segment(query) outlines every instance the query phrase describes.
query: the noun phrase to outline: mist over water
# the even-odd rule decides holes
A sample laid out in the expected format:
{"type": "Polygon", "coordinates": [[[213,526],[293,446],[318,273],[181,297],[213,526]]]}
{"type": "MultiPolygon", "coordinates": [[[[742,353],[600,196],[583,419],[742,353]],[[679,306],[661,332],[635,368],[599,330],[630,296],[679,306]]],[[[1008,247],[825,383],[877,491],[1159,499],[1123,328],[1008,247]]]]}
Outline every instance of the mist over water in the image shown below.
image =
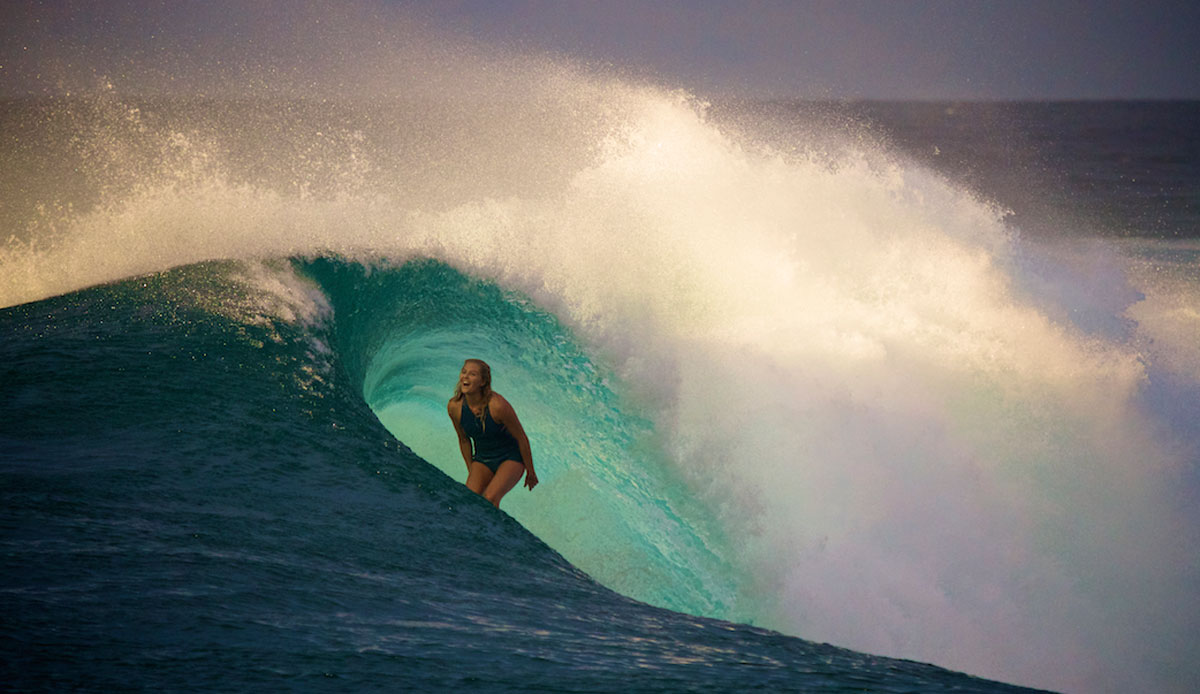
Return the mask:
{"type": "Polygon", "coordinates": [[[744,599],[709,604],[753,606],[757,614],[715,613],[854,649],[921,660],[1017,683],[1074,691],[1188,690],[1200,682],[1191,652],[1200,615],[1196,490],[1200,366],[1195,245],[1027,239],[987,197],[854,134],[816,125],[784,149],[773,122],[741,119],[736,130],[718,121],[693,95],[596,72],[560,59],[512,55],[432,35],[409,19],[364,6],[335,18],[313,8],[278,26],[249,17],[239,32],[264,32],[252,48],[235,48],[218,69],[179,54],[125,55],[114,45],[76,46],[52,99],[5,106],[6,151],[13,152],[0,253],[0,304],[7,306],[209,258],[256,259],[333,254],[375,265],[428,257],[525,296],[557,318],[616,379],[612,389],[651,423],[655,461],[664,461],[730,541],[744,599]],[[81,55],[120,69],[112,74],[75,72],[81,55]],[[17,145],[16,133],[34,136],[40,147],[17,145]]]}

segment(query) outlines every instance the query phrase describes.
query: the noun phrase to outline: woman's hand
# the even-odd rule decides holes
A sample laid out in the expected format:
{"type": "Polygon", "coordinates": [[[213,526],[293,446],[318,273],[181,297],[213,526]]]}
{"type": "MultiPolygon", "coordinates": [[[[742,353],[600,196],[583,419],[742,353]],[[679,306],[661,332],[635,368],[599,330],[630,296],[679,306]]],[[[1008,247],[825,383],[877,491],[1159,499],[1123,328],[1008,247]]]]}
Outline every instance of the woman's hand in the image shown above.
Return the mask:
{"type": "Polygon", "coordinates": [[[524,483],[524,486],[530,490],[532,490],[539,482],[537,474],[531,469],[526,472],[524,483]]]}

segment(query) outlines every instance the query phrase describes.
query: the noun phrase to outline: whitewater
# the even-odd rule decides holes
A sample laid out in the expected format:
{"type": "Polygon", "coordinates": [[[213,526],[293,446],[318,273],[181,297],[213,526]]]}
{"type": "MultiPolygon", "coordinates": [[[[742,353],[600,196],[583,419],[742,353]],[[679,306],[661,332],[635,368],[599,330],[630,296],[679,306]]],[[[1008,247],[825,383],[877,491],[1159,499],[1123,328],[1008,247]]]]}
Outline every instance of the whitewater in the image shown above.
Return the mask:
{"type": "MultiPolygon", "coordinates": [[[[346,484],[381,509],[429,492],[436,508],[465,506],[460,458],[444,409],[463,357],[485,357],[531,436],[542,485],[506,496],[503,517],[470,505],[457,529],[487,528],[463,546],[486,553],[491,545],[600,583],[561,609],[580,610],[605,589],[671,612],[739,624],[769,640],[796,637],[1033,687],[1070,691],[1193,691],[1200,681],[1192,653],[1200,617],[1196,464],[1200,442],[1200,248],[1194,240],[1108,239],[1069,225],[1055,238],[1025,234],[1003,203],[906,154],[861,121],[784,122],[746,107],[734,117],[688,92],[584,68],[565,59],[495,54],[474,46],[436,47],[404,25],[356,26],[350,43],[326,23],[301,26],[309,43],[340,46],[337,55],[299,75],[241,66],[234,94],[211,96],[217,75],[182,75],[183,93],[139,97],[133,75],[106,75],[51,97],[5,102],[5,158],[21,175],[5,179],[0,279],[9,363],[3,397],[10,412],[30,417],[23,384],[37,382],[39,336],[101,329],[106,305],[126,328],[145,318],[171,327],[122,346],[124,357],[197,335],[224,364],[264,364],[296,408],[321,424],[320,434],[281,420],[282,435],[301,438],[300,452],[270,436],[246,458],[277,461],[263,477],[305,500],[285,461],[299,454],[314,483],[346,484]],[[368,478],[392,475],[388,493],[342,481],[321,450],[337,441],[368,478]]],[[[59,464],[56,449],[9,420],[4,429],[6,487],[26,493],[25,466],[59,464]]],[[[49,511],[15,504],[5,521],[6,551],[25,558],[36,543],[17,531],[49,511]]],[[[425,634],[436,618],[374,624],[450,649],[464,629],[425,634]]],[[[229,417],[268,432],[273,417],[237,405],[260,396],[230,390],[229,417]]],[[[151,388],[142,407],[174,409],[186,431],[185,395],[164,381],[158,404],[151,388]]],[[[48,394],[47,426],[99,415],[73,402],[57,420],[48,394]]],[[[145,439],[142,461],[171,457],[166,439],[145,439]]],[[[380,549],[363,548],[373,572],[396,571],[380,549]]],[[[104,359],[102,349],[53,344],[87,362],[104,359]]],[[[300,599],[290,627],[318,629],[300,599]]],[[[9,599],[25,594],[15,565],[7,566],[9,599]]],[[[17,619],[16,641],[49,627],[17,619]]],[[[782,679],[772,686],[816,689],[813,681],[782,679]]],[[[205,460],[197,437],[180,456],[205,460]]],[[[327,532],[291,518],[295,534],[327,532]]],[[[336,495],[301,505],[313,516],[336,495]]],[[[236,473],[216,465],[204,484],[236,473]]],[[[487,606],[471,588],[483,629],[487,606]]],[[[518,629],[534,635],[537,610],[518,629]]],[[[230,506],[229,519],[257,511],[230,506]]],[[[602,618],[583,631],[606,634],[602,618]]]]}

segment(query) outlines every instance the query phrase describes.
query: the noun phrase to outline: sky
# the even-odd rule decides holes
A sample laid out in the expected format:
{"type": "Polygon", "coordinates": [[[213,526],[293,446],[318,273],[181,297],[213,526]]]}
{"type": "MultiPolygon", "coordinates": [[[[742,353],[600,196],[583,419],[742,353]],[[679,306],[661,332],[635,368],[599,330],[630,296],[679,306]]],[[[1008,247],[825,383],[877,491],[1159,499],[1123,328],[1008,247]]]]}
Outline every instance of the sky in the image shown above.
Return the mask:
{"type": "Polygon", "coordinates": [[[817,0],[750,0],[742,2],[707,0],[606,0],[601,2],[526,0],[507,2],[480,0],[398,2],[487,41],[515,44],[529,49],[554,51],[652,73],[704,92],[759,96],[905,99],[1200,98],[1200,3],[1190,0],[817,0]]]}
{"type": "MultiPolygon", "coordinates": [[[[706,95],[790,98],[977,99],[1200,98],[1200,2],[1189,0],[642,0],[364,0],[372,13],[415,17],[436,31],[466,36],[503,50],[565,56],[706,95]]],[[[255,37],[255,31],[277,35],[292,23],[343,10],[344,2],[249,0],[243,3],[164,0],[5,0],[0,5],[0,95],[45,90],[46,74],[90,63],[93,69],[118,72],[125,57],[152,55],[172,40],[179,49],[170,69],[186,68],[187,61],[220,61],[222,52],[272,45],[255,37]],[[105,53],[82,49],[104,44],[105,53]],[[230,7],[246,21],[230,19],[230,7]]]]}

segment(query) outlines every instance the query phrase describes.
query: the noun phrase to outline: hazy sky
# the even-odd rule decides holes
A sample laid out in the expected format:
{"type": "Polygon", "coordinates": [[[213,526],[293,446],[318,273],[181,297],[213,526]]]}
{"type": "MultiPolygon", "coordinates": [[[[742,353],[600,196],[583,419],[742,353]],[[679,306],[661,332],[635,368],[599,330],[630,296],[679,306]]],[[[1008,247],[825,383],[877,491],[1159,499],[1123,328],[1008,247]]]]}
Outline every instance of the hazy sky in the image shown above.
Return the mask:
{"type": "Polygon", "coordinates": [[[611,0],[593,1],[514,0],[398,1],[488,40],[509,42],[649,70],[706,91],[817,97],[934,98],[1007,98],[1200,97],[1200,2],[1193,0],[748,0],[743,2],[708,0],[611,0]]]}
{"type": "MultiPolygon", "coordinates": [[[[567,55],[711,96],[741,95],[813,98],[953,99],[1003,98],[1200,98],[1200,3],[1195,0],[744,0],[361,0],[356,6],[385,19],[389,14],[414,17],[431,26],[507,49],[567,55]]],[[[206,65],[249,50],[263,51],[267,63],[296,65],[323,56],[292,47],[272,57],[278,38],[348,10],[342,0],[246,0],[242,2],[208,2],[201,0],[0,0],[0,94],[45,91],[51,77],[87,67],[98,73],[119,73],[131,58],[155,57],[170,70],[206,65]]]]}

